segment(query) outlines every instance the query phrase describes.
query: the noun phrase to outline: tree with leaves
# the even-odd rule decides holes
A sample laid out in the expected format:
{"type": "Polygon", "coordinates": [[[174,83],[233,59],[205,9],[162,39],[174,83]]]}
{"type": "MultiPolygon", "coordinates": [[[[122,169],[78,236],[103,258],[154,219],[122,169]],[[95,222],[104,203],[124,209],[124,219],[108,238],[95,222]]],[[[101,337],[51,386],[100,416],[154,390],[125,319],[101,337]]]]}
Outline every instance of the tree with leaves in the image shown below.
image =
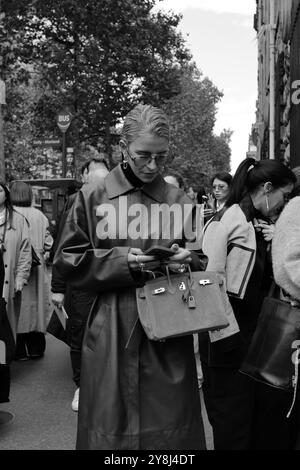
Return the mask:
{"type": "Polygon", "coordinates": [[[3,0],[8,26],[15,33],[22,31],[22,46],[20,50],[21,60],[32,65],[34,73],[40,77],[40,85],[43,90],[36,107],[34,124],[41,134],[56,132],[55,116],[62,106],[68,106],[73,112],[73,122],[68,137],[77,150],[82,140],[96,146],[99,137],[103,139],[106,151],[112,163],[112,149],[115,139],[111,131],[138,101],[142,101],[159,104],[180,92],[180,67],[190,60],[190,54],[186,47],[183,39],[176,29],[181,17],[172,13],[152,12],[156,0],[47,0],[3,0]]]}
{"type": "MultiPolygon", "coordinates": [[[[75,148],[75,162],[78,168],[82,165],[81,145],[90,144],[102,150],[109,158],[111,166],[115,165],[116,145],[120,137],[116,131],[122,119],[136,103],[142,101],[159,106],[163,105],[170,116],[172,133],[171,150],[175,158],[173,165],[178,166],[187,180],[208,182],[209,174],[224,164],[228,169],[230,149],[222,136],[213,136],[216,112],[216,105],[222,96],[218,89],[190,63],[191,56],[177,28],[181,17],[170,13],[153,12],[154,0],[19,0],[3,0],[5,30],[3,45],[5,59],[0,68],[0,72],[6,77],[9,100],[6,115],[6,152],[7,160],[17,174],[26,174],[26,161],[38,171],[43,157],[41,150],[33,147],[32,141],[37,138],[61,136],[56,124],[56,114],[65,105],[72,111],[73,120],[67,135],[67,145],[75,148]]],[[[53,161],[54,174],[57,170],[57,162],[53,161]]]]}
{"type": "Polygon", "coordinates": [[[230,172],[230,165],[231,151],[230,146],[231,139],[233,132],[229,129],[224,129],[219,136],[217,135],[213,135],[211,140],[210,147],[210,154],[211,164],[215,173],[224,172],[230,172]]]}
{"type": "Polygon", "coordinates": [[[178,171],[184,178],[188,185],[201,185],[208,187],[211,176],[217,171],[230,169],[230,131],[226,131],[218,137],[213,134],[216,119],[217,105],[223,95],[213,84],[209,79],[204,77],[193,62],[182,69],[181,84],[181,93],[169,100],[165,105],[165,109],[170,118],[171,132],[171,156],[172,160],[166,168],[166,172],[172,169],[178,171]]]}

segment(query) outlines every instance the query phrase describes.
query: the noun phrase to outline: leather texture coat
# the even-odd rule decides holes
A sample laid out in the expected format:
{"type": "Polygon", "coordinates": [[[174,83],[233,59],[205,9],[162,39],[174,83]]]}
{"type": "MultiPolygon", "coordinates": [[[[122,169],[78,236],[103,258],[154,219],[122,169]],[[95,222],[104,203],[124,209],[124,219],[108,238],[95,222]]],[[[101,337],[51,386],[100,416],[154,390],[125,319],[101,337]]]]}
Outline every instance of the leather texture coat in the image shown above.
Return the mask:
{"type": "MultiPolygon", "coordinates": [[[[67,282],[78,288],[97,293],[97,297],[91,310],[83,342],[81,380],[77,440],[77,449],[128,450],[144,449],[149,450],[205,449],[205,443],[192,336],[177,338],[162,342],[153,342],[148,339],[138,320],[135,289],[144,282],[141,274],[132,272],[129,268],[127,259],[130,246],[144,250],[156,244],[167,246],[177,243],[184,247],[183,226],[173,227],[173,221],[161,216],[153,221],[150,209],[159,204],[171,205],[175,203],[182,207],[190,202],[184,192],[166,183],[160,175],[150,184],[145,184],[141,189],[133,188],[118,165],[104,180],[83,187],[79,193],[68,216],[54,260],[55,265],[67,282]],[[125,208],[126,203],[129,215],[138,203],[150,210],[144,211],[142,224],[136,230],[151,230],[151,236],[136,239],[125,233],[135,217],[126,217],[125,208]],[[117,218],[112,217],[109,224],[104,224],[110,207],[115,207],[117,218]],[[172,236],[168,239],[162,239],[163,231],[170,229],[172,236]],[[110,235],[102,240],[105,231],[110,235]]],[[[196,262],[193,269],[200,269],[196,262]]]]}

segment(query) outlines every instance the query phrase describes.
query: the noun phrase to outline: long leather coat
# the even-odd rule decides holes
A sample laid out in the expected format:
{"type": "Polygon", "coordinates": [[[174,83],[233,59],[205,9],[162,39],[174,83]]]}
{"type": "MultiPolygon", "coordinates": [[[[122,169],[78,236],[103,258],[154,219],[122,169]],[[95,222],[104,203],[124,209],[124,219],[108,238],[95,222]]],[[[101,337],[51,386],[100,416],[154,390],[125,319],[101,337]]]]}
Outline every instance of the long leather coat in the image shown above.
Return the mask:
{"type": "Polygon", "coordinates": [[[150,215],[151,206],[164,203],[170,205],[176,203],[182,206],[190,203],[184,192],[167,184],[160,175],[150,184],[146,184],[140,189],[133,188],[118,166],[103,181],[82,188],[69,214],[54,261],[55,265],[68,282],[78,288],[98,293],[89,317],[83,345],[77,444],[78,449],[130,450],[145,449],[205,449],[205,443],[198,388],[192,336],[177,338],[162,343],[149,341],[138,320],[135,288],[143,283],[141,274],[131,273],[127,259],[130,247],[137,247],[144,250],[155,244],[170,246],[175,242],[183,246],[182,227],[171,238],[162,240],[163,228],[173,227],[173,219],[162,218],[152,221],[150,215]],[[151,228],[153,237],[132,239],[124,231],[136,216],[128,218],[126,227],[125,201],[129,208],[134,208],[133,204],[142,204],[149,209],[148,220],[144,217],[140,229],[151,228]],[[105,226],[106,210],[113,205],[118,216],[105,226]],[[102,240],[104,231],[109,232],[109,238],[102,240]]]}

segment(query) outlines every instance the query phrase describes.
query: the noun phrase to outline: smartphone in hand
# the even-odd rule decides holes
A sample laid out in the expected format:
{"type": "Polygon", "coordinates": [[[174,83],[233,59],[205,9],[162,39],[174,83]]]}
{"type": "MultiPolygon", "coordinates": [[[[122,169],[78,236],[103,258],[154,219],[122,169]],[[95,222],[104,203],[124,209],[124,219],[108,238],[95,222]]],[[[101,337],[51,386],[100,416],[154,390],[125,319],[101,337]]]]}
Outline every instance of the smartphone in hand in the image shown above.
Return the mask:
{"type": "Polygon", "coordinates": [[[176,254],[174,251],[169,248],[163,246],[157,245],[155,245],[144,252],[143,254],[148,256],[152,256],[160,260],[168,259],[176,254]]]}

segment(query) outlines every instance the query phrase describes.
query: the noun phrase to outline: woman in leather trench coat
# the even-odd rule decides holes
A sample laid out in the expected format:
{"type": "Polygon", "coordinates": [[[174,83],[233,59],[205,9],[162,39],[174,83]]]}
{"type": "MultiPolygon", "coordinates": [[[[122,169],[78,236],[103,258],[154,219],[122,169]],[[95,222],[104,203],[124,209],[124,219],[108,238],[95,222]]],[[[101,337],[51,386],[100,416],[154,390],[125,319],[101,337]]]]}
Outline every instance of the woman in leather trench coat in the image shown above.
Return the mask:
{"type": "Polygon", "coordinates": [[[192,336],[176,338],[163,342],[150,341],[137,320],[136,287],[143,285],[146,274],[141,271],[141,264],[153,263],[154,259],[142,254],[146,249],[157,244],[173,248],[174,255],[171,259],[173,271],[178,269],[182,263],[191,263],[192,269],[199,270],[199,260],[184,248],[186,240],[183,221],[176,222],[176,217],[163,217],[156,210],[169,208],[173,205],[182,208],[191,203],[183,191],[165,182],[160,174],[168,155],[169,128],[165,114],[160,110],[151,106],[139,105],[129,113],[125,119],[120,145],[124,162],[110,172],[103,181],[85,186],[79,193],[69,214],[54,261],[55,266],[73,286],[98,294],[91,310],[83,343],[77,441],[77,449],[133,450],[144,449],[150,450],[204,449],[205,445],[192,336]]]}

